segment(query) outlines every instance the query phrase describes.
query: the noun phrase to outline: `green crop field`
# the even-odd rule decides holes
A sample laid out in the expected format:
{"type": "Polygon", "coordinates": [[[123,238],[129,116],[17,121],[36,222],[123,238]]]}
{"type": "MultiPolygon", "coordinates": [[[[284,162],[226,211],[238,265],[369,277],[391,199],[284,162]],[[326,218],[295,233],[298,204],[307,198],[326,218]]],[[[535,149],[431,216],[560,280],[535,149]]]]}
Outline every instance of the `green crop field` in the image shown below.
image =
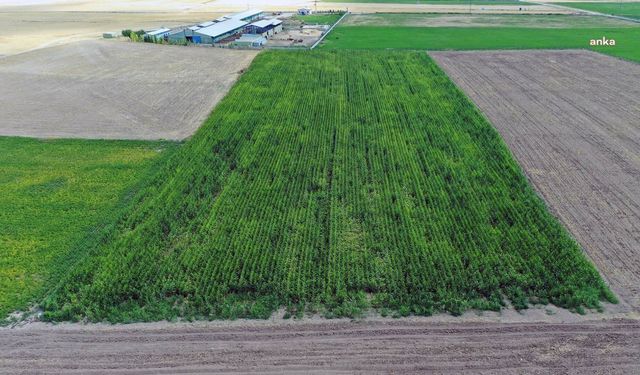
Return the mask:
{"type": "Polygon", "coordinates": [[[304,16],[298,15],[294,16],[293,18],[304,22],[305,24],[312,25],[332,25],[338,21],[344,14],[313,14],[304,16]]]}
{"type": "Polygon", "coordinates": [[[112,209],[121,201],[124,193],[134,185],[137,179],[169,144],[153,142],[90,141],[72,140],[43,141],[31,139],[0,137],[0,239],[0,316],[4,317],[11,311],[26,308],[28,304],[37,300],[52,282],[68,270],[69,264],[83,253],[82,249],[74,249],[73,245],[91,236],[112,209]]]}
{"type": "Polygon", "coordinates": [[[640,2],[571,2],[567,3],[558,3],[559,5],[607,14],[627,17],[636,19],[640,19],[640,2]]]}
{"type": "Polygon", "coordinates": [[[412,27],[338,26],[325,40],[320,48],[331,49],[412,49],[435,50],[530,49],[546,48],[551,49],[584,48],[631,60],[640,61],[640,27],[626,28],[573,28],[561,29],[472,27],[474,28],[448,27],[431,28],[421,27],[412,27]],[[598,39],[604,37],[616,40],[616,46],[589,47],[590,39],[598,39]]]}
{"type": "Polygon", "coordinates": [[[402,315],[447,311],[458,314],[469,308],[499,310],[507,298],[519,309],[532,302],[551,303],[570,308],[598,307],[601,300],[614,301],[614,297],[576,244],[533,191],[496,131],[424,52],[326,51],[276,52],[262,52],[198,132],[176,152],[122,212],[121,217],[75,269],[43,303],[44,318],[54,320],[129,321],[186,318],[266,318],[281,305],[293,312],[318,311],[328,316],[355,316],[368,306],[402,315]]]}

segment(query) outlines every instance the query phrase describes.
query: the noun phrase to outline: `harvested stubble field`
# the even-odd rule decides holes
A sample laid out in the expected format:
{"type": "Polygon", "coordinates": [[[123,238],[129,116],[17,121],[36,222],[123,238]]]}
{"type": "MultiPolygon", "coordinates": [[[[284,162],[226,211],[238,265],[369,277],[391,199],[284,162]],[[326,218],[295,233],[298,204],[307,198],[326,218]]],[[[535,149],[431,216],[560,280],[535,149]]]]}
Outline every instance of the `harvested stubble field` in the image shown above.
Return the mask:
{"type": "Polygon", "coordinates": [[[640,307],[640,157],[640,65],[587,51],[495,51],[491,52],[431,52],[432,56],[483,111],[499,131],[524,169],[529,179],[551,208],[578,240],[617,294],[637,311],[640,307]]]}
{"type": "Polygon", "coordinates": [[[155,139],[179,140],[188,137],[200,126],[211,110],[233,85],[242,69],[246,68],[256,55],[254,51],[234,51],[221,49],[154,45],[114,41],[86,41],[33,51],[0,59],[0,96],[3,104],[0,110],[0,135],[48,138],[155,139]]]}
{"type": "MultiPolygon", "coordinates": [[[[39,48],[50,47],[88,39],[95,40],[102,37],[103,32],[119,32],[123,29],[140,29],[151,30],[163,27],[171,27],[199,23],[209,19],[215,19],[224,14],[217,13],[151,12],[138,11],[134,12],[58,11],[40,11],[31,7],[15,9],[0,6],[0,38],[0,57],[25,52],[39,48]]],[[[108,2],[110,6],[114,2],[108,2]]]]}
{"type": "Polygon", "coordinates": [[[636,321],[612,321],[554,324],[532,323],[502,324],[470,323],[434,323],[386,320],[381,322],[347,322],[299,323],[241,322],[234,324],[205,323],[185,324],[158,323],[128,326],[88,325],[29,326],[15,329],[0,329],[0,372],[15,374],[24,372],[71,373],[140,373],[158,374],[197,373],[324,374],[328,373],[469,374],[638,374],[640,370],[640,324],[636,321]]]}

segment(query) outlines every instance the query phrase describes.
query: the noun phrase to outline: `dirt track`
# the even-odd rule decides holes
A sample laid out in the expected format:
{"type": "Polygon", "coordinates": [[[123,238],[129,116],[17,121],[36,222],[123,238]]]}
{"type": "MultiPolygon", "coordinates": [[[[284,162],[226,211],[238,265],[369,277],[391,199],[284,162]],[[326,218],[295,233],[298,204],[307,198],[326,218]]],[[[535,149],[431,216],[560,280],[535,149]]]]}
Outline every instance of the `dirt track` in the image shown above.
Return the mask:
{"type": "Polygon", "coordinates": [[[531,181],[553,211],[573,234],[617,294],[636,311],[640,311],[640,65],[588,51],[496,51],[492,52],[430,52],[435,59],[487,116],[499,131],[531,181]]]}
{"type": "Polygon", "coordinates": [[[119,41],[85,41],[67,45],[47,48],[0,59],[0,135],[48,138],[147,139],[165,139],[178,140],[188,137],[199,127],[218,101],[222,99],[238,77],[240,71],[248,66],[257,53],[253,51],[235,51],[223,49],[157,45],[119,41]]]}
{"type": "Polygon", "coordinates": [[[407,323],[400,320],[374,323],[333,322],[263,325],[239,325],[228,327],[205,323],[172,325],[167,323],[127,326],[93,326],[67,325],[55,327],[39,325],[16,329],[0,329],[0,371],[15,374],[24,371],[34,372],[97,373],[111,372],[160,373],[221,373],[370,373],[374,372],[417,373],[519,374],[523,373],[621,374],[636,374],[640,372],[640,321],[614,321],[571,324],[461,324],[407,323]]]}

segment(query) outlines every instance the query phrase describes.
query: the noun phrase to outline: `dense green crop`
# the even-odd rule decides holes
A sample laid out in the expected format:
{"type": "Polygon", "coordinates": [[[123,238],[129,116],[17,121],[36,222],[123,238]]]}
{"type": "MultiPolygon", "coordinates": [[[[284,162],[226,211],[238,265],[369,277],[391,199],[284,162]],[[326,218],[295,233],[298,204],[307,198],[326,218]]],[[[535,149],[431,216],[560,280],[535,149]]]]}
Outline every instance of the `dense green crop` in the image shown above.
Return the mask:
{"type": "Polygon", "coordinates": [[[26,308],[28,303],[42,298],[43,291],[57,283],[60,275],[67,272],[74,259],[81,257],[84,251],[71,245],[95,236],[91,232],[98,230],[99,224],[106,221],[114,207],[120,202],[125,192],[132,187],[158,156],[160,151],[172,146],[167,143],[122,141],[42,140],[0,137],[0,320],[12,311],[26,308]]]}
{"type": "Polygon", "coordinates": [[[631,60],[640,61],[640,27],[604,28],[600,27],[588,28],[551,28],[545,29],[535,28],[497,27],[388,27],[366,26],[343,26],[339,25],[326,38],[321,47],[328,49],[387,49],[464,50],[513,49],[565,49],[572,48],[587,49],[631,60]],[[603,37],[616,40],[616,46],[590,46],[590,39],[599,39],[603,37]]]}
{"type": "Polygon", "coordinates": [[[307,15],[303,16],[299,15],[294,16],[294,20],[295,19],[302,21],[306,24],[311,25],[332,25],[338,21],[343,15],[343,13],[335,13],[333,14],[319,14],[307,15]]]}
{"type": "Polygon", "coordinates": [[[457,314],[469,308],[500,309],[506,297],[519,309],[534,301],[549,302],[570,308],[597,307],[601,300],[614,298],[579,248],[532,190],[497,133],[425,53],[369,51],[269,52],[262,53],[196,134],[134,200],[115,229],[44,303],[46,318],[124,321],[184,317],[267,317],[278,306],[317,308],[329,315],[354,315],[366,306],[389,308],[402,315],[449,311],[457,314]]]}
{"type": "Polygon", "coordinates": [[[640,19],[640,2],[571,2],[567,3],[559,3],[559,5],[591,11],[620,16],[638,19],[640,19]]]}

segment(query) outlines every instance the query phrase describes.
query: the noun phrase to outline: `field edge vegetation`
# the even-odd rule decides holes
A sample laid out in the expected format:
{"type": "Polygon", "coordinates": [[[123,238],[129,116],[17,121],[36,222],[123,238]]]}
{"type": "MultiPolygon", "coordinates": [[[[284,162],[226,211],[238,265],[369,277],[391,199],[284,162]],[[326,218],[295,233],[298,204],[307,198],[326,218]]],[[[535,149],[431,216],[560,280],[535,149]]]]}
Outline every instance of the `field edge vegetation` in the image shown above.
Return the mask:
{"type": "Polygon", "coordinates": [[[82,251],[89,247],[88,243],[100,237],[95,234],[105,225],[112,224],[116,218],[114,214],[125,208],[127,199],[138,186],[139,177],[162,164],[161,159],[173,151],[176,143],[163,141],[138,141],[59,139],[48,140],[19,137],[0,137],[0,170],[3,175],[0,182],[4,196],[0,198],[0,207],[6,215],[0,214],[0,285],[0,320],[15,312],[23,311],[40,302],[50,289],[58,285],[60,279],[72,269],[73,262],[83,256],[82,251]]]}

